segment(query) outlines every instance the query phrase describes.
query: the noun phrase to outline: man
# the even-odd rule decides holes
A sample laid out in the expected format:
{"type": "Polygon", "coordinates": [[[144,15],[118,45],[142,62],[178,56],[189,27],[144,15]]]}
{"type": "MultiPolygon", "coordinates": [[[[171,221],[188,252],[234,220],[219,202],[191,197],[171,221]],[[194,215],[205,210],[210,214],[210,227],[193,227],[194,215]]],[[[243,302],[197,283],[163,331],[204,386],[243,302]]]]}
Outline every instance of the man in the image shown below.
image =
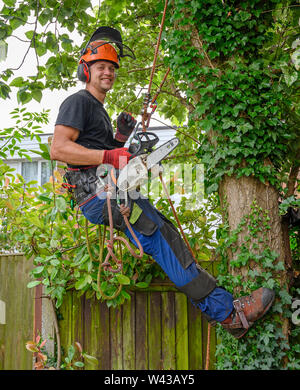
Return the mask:
{"type": "MultiPolygon", "coordinates": [[[[136,121],[130,114],[123,112],[117,117],[117,129],[114,135],[109,116],[103,106],[107,92],[112,89],[120,59],[113,45],[102,39],[101,27],[94,34],[83,51],[78,68],[78,78],[86,83],[86,88],[68,97],[61,105],[56,124],[51,150],[51,159],[67,162],[69,167],[68,180],[75,189],[76,201],[85,217],[94,224],[108,224],[108,213],[105,192],[96,174],[97,167],[102,164],[110,164],[117,170],[121,168],[120,161],[127,163],[131,155],[124,146],[135,126],[136,121]]],[[[266,287],[254,291],[251,295],[234,300],[231,294],[217,285],[215,279],[195,263],[194,259],[173,224],[152,206],[148,200],[141,197],[131,202],[131,207],[118,206],[116,201],[112,201],[113,221],[115,226],[122,230],[135,245],[136,244],[128,228],[123,222],[123,215],[130,217],[134,206],[138,211],[138,217],[133,221],[129,220],[133,229],[145,252],[153,257],[174,283],[178,289],[186,294],[194,305],[198,307],[210,322],[218,322],[236,338],[242,337],[257,319],[261,318],[270,308],[274,299],[274,292],[266,287]]],[[[118,48],[122,43],[121,35],[118,37],[118,48]]]]}

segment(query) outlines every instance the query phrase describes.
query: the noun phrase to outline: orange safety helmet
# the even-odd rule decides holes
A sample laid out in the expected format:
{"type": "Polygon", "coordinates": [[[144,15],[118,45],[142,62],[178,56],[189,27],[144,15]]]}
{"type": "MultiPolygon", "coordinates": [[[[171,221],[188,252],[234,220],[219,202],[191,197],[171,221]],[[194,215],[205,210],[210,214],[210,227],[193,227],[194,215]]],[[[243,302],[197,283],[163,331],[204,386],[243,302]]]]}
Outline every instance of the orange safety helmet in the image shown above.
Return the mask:
{"type": "Polygon", "coordinates": [[[86,49],[85,54],[82,55],[80,59],[80,63],[84,61],[85,62],[87,63],[93,61],[99,60],[103,60],[111,62],[115,65],[115,67],[119,68],[119,57],[116,50],[115,49],[111,44],[105,41],[101,40],[97,41],[94,41],[90,43],[86,49]]]}
{"type": "Polygon", "coordinates": [[[119,57],[114,47],[110,43],[103,41],[96,41],[89,43],[85,50],[84,54],[81,56],[77,70],[77,75],[79,80],[83,82],[90,82],[90,76],[89,63],[95,61],[101,60],[106,61],[113,63],[116,68],[119,68],[119,57]]]}
{"type": "Polygon", "coordinates": [[[81,56],[77,70],[77,75],[79,80],[83,82],[89,82],[90,78],[89,63],[95,61],[101,60],[106,61],[113,63],[116,68],[119,68],[119,61],[121,57],[129,56],[135,59],[134,53],[127,46],[123,44],[121,35],[119,31],[115,29],[108,27],[100,27],[95,31],[85,47],[81,52],[81,56]],[[123,54],[124,47],[128,49],[132,54],[123,54]],[[119,55],[112,44],[113,43],[116,45],[120,52],[119,55]]]}

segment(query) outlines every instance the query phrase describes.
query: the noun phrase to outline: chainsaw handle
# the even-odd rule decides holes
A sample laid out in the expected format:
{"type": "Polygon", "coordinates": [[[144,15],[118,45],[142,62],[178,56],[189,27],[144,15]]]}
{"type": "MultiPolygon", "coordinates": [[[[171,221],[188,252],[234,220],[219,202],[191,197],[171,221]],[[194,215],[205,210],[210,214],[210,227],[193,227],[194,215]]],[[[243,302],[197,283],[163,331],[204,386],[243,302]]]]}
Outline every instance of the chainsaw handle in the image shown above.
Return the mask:
{"type": "Polygon", "coordinates": [[[132,156],[128,159],[133,159],[131,158],[135,157],[139,150],[139,145],[137,144],[131,144],[128,149],[128,152],[132,154],[132,156]]]}
{"type": "Polygon", "coordinates": [[[134,134],[133,139],[135,139],[139,142],[133,143],[131,142],[127,151],[133,155],[129,158],[131,159],[137,156],[138,155],[147,153],[152,152],[152,149],[154,145],[156,145],[159,140],[158,136],[155,133],[151,132],[140,132],[134,134]]]}

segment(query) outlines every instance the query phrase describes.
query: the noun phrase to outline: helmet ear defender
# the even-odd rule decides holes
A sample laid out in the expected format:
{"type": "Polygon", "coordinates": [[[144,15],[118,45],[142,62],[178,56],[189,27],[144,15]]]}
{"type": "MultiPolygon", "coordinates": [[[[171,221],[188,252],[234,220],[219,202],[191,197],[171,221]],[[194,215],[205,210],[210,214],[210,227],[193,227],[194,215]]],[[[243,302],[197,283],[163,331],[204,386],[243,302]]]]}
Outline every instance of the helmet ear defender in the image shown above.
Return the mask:
{"type": "MultiPolygon", "coordinates": [[[[88,83],[89,82],[91,77],[89,67],[87,63],[83,62],[82,62],[78,65],[77,72],[77,76],[80,82],[88,83]]],[[[117,70],[115,70],[114,79],[118,78],[117,77],[117,70]]]]}
{"type": "Polygon", "coordinates": [[[77,70],[77,76],[80,81],[88,83],[90,80],[90,71],[88,66],[86,62],[82,61],[83,62],[79,63],[77,70]]]}

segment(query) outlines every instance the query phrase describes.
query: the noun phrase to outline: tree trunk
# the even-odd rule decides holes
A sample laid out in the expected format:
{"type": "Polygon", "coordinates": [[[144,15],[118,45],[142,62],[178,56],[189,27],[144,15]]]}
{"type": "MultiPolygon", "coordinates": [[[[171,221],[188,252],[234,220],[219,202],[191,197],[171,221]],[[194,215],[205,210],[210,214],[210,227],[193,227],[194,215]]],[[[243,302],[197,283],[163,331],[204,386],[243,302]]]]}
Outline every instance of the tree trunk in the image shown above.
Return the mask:
{"type": "MultiPolygon", "coordinates": [[[[232,249],[229,249],[228,254],[230,261],[235,260],[240,252],[243,245],[248,242],[251,248],[251,252],[257,254],[261,254],[266,247],[270,248],[270,250],[278,254],[276,262],[282,261],[285,264],[284,234],[278,207],[278,193],[274,187],[262,183],[258,180],[252,177],[243,176],[239,180],[234,177],[225,176],[220,184],[219,192],[222,209],[226,214],[224,217],[228,223],[230,235],[238,228],[236,240],[232,249]],[[256,210],[261,210],[262,220],[256,232],[248,239],[251,234],[251,220],[250,215],[253,215],[253,205],[256,204],[256,210]],[[247,221],[245,224],[240,224],[243,219],[247,221]]],[[[233,275],[242,275],[243,281],[247,280],[247,275],[250,269],[259,271],[263,271],[261,264],[250,260],[250,262],[240,268],[235,268],[229,265],[229,272],[233,275]]],[[[281,288],[287,288],[287,273],[285,269],[284,271],[277,271],[274,277],[279,281],[281,288]]],[[[288,339],[288,319],[283,319],[283,332],[288,339]]]]}

